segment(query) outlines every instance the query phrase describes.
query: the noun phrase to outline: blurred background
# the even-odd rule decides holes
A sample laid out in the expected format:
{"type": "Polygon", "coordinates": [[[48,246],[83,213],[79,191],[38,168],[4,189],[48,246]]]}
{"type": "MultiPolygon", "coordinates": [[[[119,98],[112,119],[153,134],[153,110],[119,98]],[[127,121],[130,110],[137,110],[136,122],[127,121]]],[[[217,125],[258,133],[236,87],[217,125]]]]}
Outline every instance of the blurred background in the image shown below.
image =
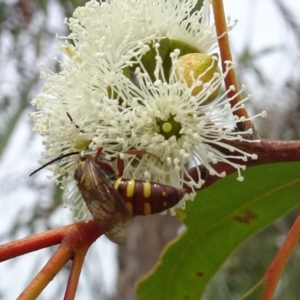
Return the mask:
{"type": "MultiPolygon", "coordinates": [[[[85,0],[0,0],[0,242],[2,243],[72,222],[72,212],[62,207],[61,190],[51,181],[46,179],[47,170],[43,170],[30,179],[28,175],[39,166],[38,161],[43,150],[40,137],[32,132],[33,124],[27,113],[35,108],[30,106],[30,101],[40,92],[44,82],[38,78],[41,70],[59,71],[59,66],[52,58],[57,55],[60,60],[65,59],[56,50],[56,45],[64,41],[56,39],[56,35],[67,36],[69,31],[63,19],[71,16],[76,7],[85,4],[85,0]]],[[[300,139],[300,3],[293,0],[224,0],[226,14],[239,21],[230,34],[232,49],[240,82],[246,84],[253,97],[247,108],[252,115],[267,109],[268,118],[255,121],[260,137],[274,139],[300,139]]],[[[127,243],[119,247],[101,237],[90,250],[86,259],[78,289],[77,299],[101,299],[105,300],[134,299],[133,292],[134,282],[152,268],[158,257],[161,250],[180,230],[180,224],[176,219],[159,215],[145,218],[137,218],[127,230],[127,243]]],[[[250,239],[239,248],[226,263],[208,288],[205,299],[239,299],[262,275],[271,261],[300,210],[298,209],[250,239]]],[[[56,248],[49,248],[0,264],[0,299],[15,299],[56,248]]],[[[300,294],[299,271],[300,248],[297,247],[281,279],[275,299],[298,300],[300,294]]],[[[63,296],[70,266],[67,265],[41,295],[39,299],[59,299],[63,296]]]]}

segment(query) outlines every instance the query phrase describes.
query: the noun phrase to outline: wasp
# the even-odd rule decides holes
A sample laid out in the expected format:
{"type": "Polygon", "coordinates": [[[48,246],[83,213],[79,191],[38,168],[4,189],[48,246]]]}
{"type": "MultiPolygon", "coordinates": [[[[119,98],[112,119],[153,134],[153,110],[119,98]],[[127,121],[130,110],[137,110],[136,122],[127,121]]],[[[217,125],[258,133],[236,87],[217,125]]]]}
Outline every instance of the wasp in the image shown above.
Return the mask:
{"type": "Polygon", "coordinates": [[[109,164],[103,161],[99,161],[91,155],[85,155],[78,160],[74,167],[74,179],[76,180],[78,188],[85,202],[95,221],[99,227],[112,242],[119,243],[123,243],[125,239],[125,223],[137,215],[147,215],[161,212],[176,205],[183,197],[185,191],[174,187],[154,182],[143,180],[128,179],[117,176],[109,164]]]}
{"type": "MultiPolygon", "coordinates": [[[[116,243],[123,243],[125,240],[125,226],[126,222],[138,215],[148,215],[162,212],[176,205],[184,196],[185,190],[176,188],[171,186],[145,180],[126,179],[122,177],[123,171],[123,164],[118,161],[119,177],[115,172],[109,163],[103,160],[98,159],[101,155],[103,149],[99,149],[95,157],[89,154],[83,156],[79,155],[79,159],[74,165],[74,177],[81,195],[94,219],[97,224],[104,234],[112,241],[116,243]]],[[[61,156],[52,160],[31,173],[30,176],[54,162],[68,156],[78,155],[78,150],[61,156]]],[[[138,155],[151,154],[144,151],[128,151],[127,153],[138,155]]]]}
{"type": "MultiPolygon", "coordinates": [[[[95,221],[104,234],[112,241],[116,243],[123,243],[125,239],[125,223],[131,219],[138,215],[148,215],[162,212],[174,206],[183,198],[185,191],[174,187],[154,182],[143,180],[127,179],[122,177],[124,168],[123,160],[118,157],[118,167],[119,175],[117,175],[109,163],[100,159],[102,152],[102,148],[99,148],[95,157],[89,154],[81,156],[74,165],[74,178],[84,201],[95,221]]],[[[54,162],[66,157],[80,154],[79,150],[65,154],[50,161],[31,173],[30,176],[54,162]]],[[[131,150],[123,152],[134,155],[151,155],[160,161],[155,155],[142,150],[131,150]]],[[[80,128],[73,121],[71,115],[67,112],[67,116],[76,128],[80,128]]]]}
{"type": "Polygon", "coordinates": [[[107,237],[114,242],[123,244],[125,237],[124,223],[134,217],[128,211],[120,194],[114,189],[113,182],[115,179],[115,175],[106,171],[98,165],[92,155],[85,155],[79,159],[77,163],[74,166],[74,177],[81,195],[98,226],[107,237]]]}

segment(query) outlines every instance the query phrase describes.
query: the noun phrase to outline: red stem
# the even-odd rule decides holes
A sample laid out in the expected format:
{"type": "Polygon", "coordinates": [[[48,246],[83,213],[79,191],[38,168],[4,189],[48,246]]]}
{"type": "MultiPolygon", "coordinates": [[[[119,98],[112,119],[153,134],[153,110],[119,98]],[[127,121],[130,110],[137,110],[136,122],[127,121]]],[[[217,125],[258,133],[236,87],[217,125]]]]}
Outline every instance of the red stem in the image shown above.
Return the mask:
{"type": "Polygon", "coordinates": [[[80,275],[82,267],[84,262],[85,256],[90,246],[100,237],[102,233],[97,225],[94,221],[87,222],[89,223],[83,222],[77,223],[76,228],[70,232],[65,240],[64,238],[63,244],[72,249],[74,254],[72,267],[69,275],[69,279],[67,285],[64,300],[73,300],[75,297],[80,275]]]}
{"type": "Polygon", "coordinates": [[[61,269],[68,261],[72,257],[73,253],[72,249],[69,248],[62,244],[56,251],[51,258],[47,263],[30,283],[20,295],[17,299],[20,300],[31,300],[36,299],[48,284],[57,274],[61,269]]]}
{"type": "Polygon", "coordinates": [[[75,297],[80,276],[82,267],[84,262],[85,256],[88,250],[86,247],[85,251],[81,251],[76,253],[74,257],[72,267],[70,272],[68,281],[65,293],[64,300],[71,300],[75,299],[75,297]]]}
{"type": "MultiPolygon", "coordinates": [[[[218,41],[220,53],[222,64],[222,69],[225,74],[227,68],[226,61],[232,61],[232,57],[230,47],[229,39],[227,31],[227,25],[224,11],[223,0],[213,0],[212,3],[214,15],[216,31],[218,37],[218,41]]],[[[228,73],[224,80],[225,86],[228,93],[228,97],[233,99],[230,102],[231,107],[235,106],[238,102],[242,100],[241,95],[236,93],[240,91],[234,68],[228,71],[228,73]],[[234,90],[229,89],[232,86],[234,86],[234,90]]],[[[246,130],[254,126],[250,120],[246,120],[237,124],[240,130],[246,130]]],[[[234,112],[235,115],[249,119],[249,116],[245,108],[240,108],[234,112]]]]}
{"type": "Polygon", "coordinates": [[[37,234],[21,239],[17,240],[1,245],[0,246],[0,262],[34,251],[51,246],[58,244],[62,241],[66,233],[70,227],[74,226],[74,224],[66,226],[50,230],[49,231],[37,234]]]}
{"type": "MultiPolygon", "coordinates": [[[[260,143],[239,142],[233,141],[235,142],[226,141],[226,143],[248,153],[252,153],[257,155],[258,159],[254,160],[250,159],[246,162],[230,159],[233,161],[241,165],[244,165],[248,167],[256,166],[269,163],[274,163],[287,162],[300,161],[300,141],[291,141],[269,140],[261,140],[260,143]]],[[[231,174],[236,172],[236,169],[232,166],[226,163],[218,163],[212,166],[219,173],[225,171],[227,175],[231,174]]],[[[201,189],[203,189],[209,186],[222,178],[216,176],[212,176],[208,174],[205,174],[206,177],[205,182],[201,189]]],[[[205,173],[205,169],[201,167],[197,166],[190,169],[189,173],[192,178],[197,181],[198,179],[198,169],[205,173]]],[[[219,149],[222,153],[230,155],[234,155],[235,153],[231,153],[226,149],[219,149]]],[[[184,187],[188,190],[190,189],[187,186],[184,187]]]]}
{"type": "Polygon", "coordinates": [[[69,300],[74,299],[81,270],[85,256],[89,248],[94,241],[101,236],[102,233],[94,221],[86,222],[82,221],[74,224],[51,230],[22,239],[11,242],[0,246],[0,261],[3,261],[24,254],[34,251],[57,244],[62,243],[48,262],[20,295],[17,299],[24,300],[32,300],[37,298],[38,296],[48,284],[56,275],[66,263],[69,259],[74,258],[74,262],[69,277],[69,279],[65,295],[65,299],[69,300]]]}
{"type": "Polygon", "coordinates": [[[299,215],[288,234],[284,242],[278,252],[275,258],[266,272],[261,281],[266,281],[267,284],[263,293],[261,300],[271,300],[273,296],[278,282],[280,278],[282,272],[287,262],[300,238],[300,215],[299,215]]]}

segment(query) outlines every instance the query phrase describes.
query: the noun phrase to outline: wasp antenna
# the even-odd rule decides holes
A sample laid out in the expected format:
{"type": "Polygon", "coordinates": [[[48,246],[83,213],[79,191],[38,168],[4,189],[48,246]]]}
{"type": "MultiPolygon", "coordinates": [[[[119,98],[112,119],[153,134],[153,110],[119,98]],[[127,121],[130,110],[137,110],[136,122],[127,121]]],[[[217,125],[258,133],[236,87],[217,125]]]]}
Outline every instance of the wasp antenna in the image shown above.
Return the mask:
{"type": "Polygon", "coordinates": [[[66,113],[71,122],[73,123],[73,120],[71,116],[67,111],[66,113]]]}
{"type": "MultiPolygon", "coordinates": [[[[73,118],[71,116],[67,111],[66,113],[67,115],[70,120],[78,130],[79,129],[81,128],[73,122],[73,118]]],[[[79,131],[82,133],[84,133],[84,131],[82,130],[79,131]]]]}
{"type": "Polygon", "coordinates": [[[54,159],[43,165],[39,168],[32,172],[29,176],[31,176],[54,162],[55,162],[63,158],[77,154],[81,153],[77,151],[75,152],[71,152],[60,156],[54,159]]]}

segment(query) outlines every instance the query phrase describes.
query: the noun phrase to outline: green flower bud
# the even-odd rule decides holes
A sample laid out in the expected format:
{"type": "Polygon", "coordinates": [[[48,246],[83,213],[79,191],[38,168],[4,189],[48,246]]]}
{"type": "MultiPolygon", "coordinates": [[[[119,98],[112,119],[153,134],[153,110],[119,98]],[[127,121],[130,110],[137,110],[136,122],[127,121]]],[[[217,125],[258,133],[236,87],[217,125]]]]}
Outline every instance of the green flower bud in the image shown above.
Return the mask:
{"type": "MultiPolygon", "coordinates": [[[[154,73],[156,66],[156,61],[157,51],[155,48],[155,44],[156,42],[152,43],[154,44],[147,45],[151,48],[149,50],[146,54],[145,53],[141,59],[141,61],[143,65],[147,71],[151,79],[154,81],[154,73]]],[[[160,45],[158,49],[159,54],[162,60],[164,60],[168,52],[169,40],[168,38],[164,38],[157,42],[160,44],[160,45]]],[[[134,70],[138,65],[134,65],[132,69],[134,70]]]]}

